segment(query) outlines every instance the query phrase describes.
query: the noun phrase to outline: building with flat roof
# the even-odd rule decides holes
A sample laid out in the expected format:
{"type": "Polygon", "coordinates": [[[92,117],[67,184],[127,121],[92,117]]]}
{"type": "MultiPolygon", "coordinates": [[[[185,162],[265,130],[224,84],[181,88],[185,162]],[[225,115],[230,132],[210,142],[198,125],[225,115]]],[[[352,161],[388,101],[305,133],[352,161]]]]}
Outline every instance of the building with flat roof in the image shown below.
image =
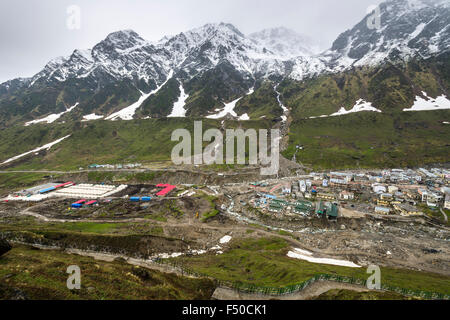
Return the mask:
{"type": "Polygon", "coordinates": [[[409,204],[405,203],[403,204],[394,204],[394,209],[399,213],[404,216],[413,215],[422,215],[423,213],[414,206],[413,206],[409,204]]]}
{"type": "Polygon", "coordinates": [[[57,186],[61,184],[59,183],[49,183],[45,184],[37,186],[27,189],[19,191],[15,193],[16,195],[23,196],[34,195],[39,194],[40,191],[45,190],[56,187],[57,186]]]}
{"type": "Polygon", "coordinates": [[[450,195],[448,192],[445,197],[444,208],[450,210],[450,195]]]}
{"type": "Polygon", "coordinates": [[[339,199],[342,200],[354,200],[355,196],[353,192],[346,191],[342,191],[339,196],[339,199]]]}
{"type": "Polygon", "coordinates": [[[389,214],[391,211],[391,209],[387,207],[386,207],[379,206],[375,207],[375,213],[382,214],[389,214]]]}
{"type": "Polygon", "coordinates": [[[335,200],[335,196],[334,194],[324,193],[318,193],[317,196],[317,198],[325,200],[335,200]]]}

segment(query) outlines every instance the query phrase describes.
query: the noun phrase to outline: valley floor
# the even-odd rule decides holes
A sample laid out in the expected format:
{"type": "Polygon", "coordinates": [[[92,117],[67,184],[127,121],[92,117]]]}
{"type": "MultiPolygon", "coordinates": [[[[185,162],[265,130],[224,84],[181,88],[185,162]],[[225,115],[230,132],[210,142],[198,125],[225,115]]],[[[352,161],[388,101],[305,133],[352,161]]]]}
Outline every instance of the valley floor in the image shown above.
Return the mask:
{"type": "MultiPolygon", "coordinates": [[[[444,222],[425,216],[413,217],[383,216],[347,207],[334,222],[312,216],[265,214],[248,207],[249,197],[255,193],[254,187],[242,181],[215,186],[207,185],[181,185],[177,193],[165,198],[155,198],[149,204],[133,203],[122,195],[137,193],[153,188],[147,183],[131,183],[127,189],[96,206],[75,210],[69,208],[74,199],[50,198],[39,202],[9,201],[0,203],[0,236],[13,243],[13,250],[0,257],[0,298],[7,299],[180,299],[258,298],[226,289],[237,285],[244,286],[282,288],[300,284],[320,274],[367,280],[366,268],[370,265],[378,265],[381,269],[381,281],[384,286],[406,289],[417,293],[423,291],[449,296],[450,290],[450,253],[448,245],[450,231],[444,222]],[[81,291],[76,292],[66,289],[66,268],[71,265],[79,265],[85,278],[81,291]],[[342,261],[337,264],[311,262],[291,257],[290,252],[299,252],[323,261],[342,261]],[[180,195],[184,192],[193,192],[191,196],[180,195]]],[[[267,296],[267,299],[410,299],[398,293],[387,291],[367,291],[365,287],[325,282],[316,284],[291,296],[267,296]]],[[[36,178],[23,173],[25,183],[34,184],[42,178],[38,172],[36,178]]],[[[84,177],[105,179],[107,172],[97,172],[84,177]]],[[[64,178],[79,178],[86,173],[80,173],[62,173],[64,178]]],[[[280,181],[275,179],[268,183],[275,187],[280,181]]],[[[235,176],[225,178],[233,181],[235,176]]],[[[163,179],[157,174],[156,180],[163,179]]]]}

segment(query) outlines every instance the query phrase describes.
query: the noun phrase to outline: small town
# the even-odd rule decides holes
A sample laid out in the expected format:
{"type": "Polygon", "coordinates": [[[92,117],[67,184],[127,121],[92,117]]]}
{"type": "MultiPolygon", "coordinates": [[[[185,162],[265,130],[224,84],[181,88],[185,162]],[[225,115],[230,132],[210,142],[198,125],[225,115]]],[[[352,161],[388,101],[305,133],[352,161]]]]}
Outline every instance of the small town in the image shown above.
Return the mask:
{"type": "MultiPolygon", "coordinates": [[[[195,197],[199,193],[224,199],[220,209],[224,211],[231,206],[226,199],[231,199],[234,210],[244,215],[250,210],[257,210],[262,213],[277,218],[285,217],[324,218],[334,221],[350,212],[361,214],[371,214],[388,216],[422,216],[448,223],[448,213],[444,210],[450,210],[450,170],[437,168],[427,169],[421,168],[416,170],[410,169],[393,169],[389,170],[312,172],[307,175],[266,180],[256,182],[226,183],[216,186],[209,185],[197,186],[186,184],[173,185],[162,183],[154,185],[128,185],[89,184],[70,181],[55,181],[22,190],[15,190],[2,201],[7,202],[13,201],[38,202],[51,199],[74,200],[69,209],[78,209],[100,205],[104,202],[120,201],[139,202],[150,202],[162,197],[177,198],[195,197]]],[[[100,172],[115,168],[121,169],[123,165],[91,165],[89,169],[100,172]]],[[[134,169],[137,165],[126,165],[134,169]]],[[[218,176],[224,176],[219,172],[218,176]]]]}
{"type": "Polygon", "coordinates": [[[282,181],[278,183],[270,183],[263,181],[250,184],[255,189],[255,193],[248,199],[248,203],[262,211],[277,214],[292,214],[325,216],[331,219],[337,219],[339,212],[339,208],[348,208],[355,211],[388,215],[398,215],[405,216],[430,214],[435,215],[442,214],[446,222],[448,218],[442,209],[450,209],[450,171],[438,169],[429,170],[421,168],[417,170],[388,170],[364,172],[338,172],[312,173],[307,176],[299,177],[293,181],[282,181]]]}

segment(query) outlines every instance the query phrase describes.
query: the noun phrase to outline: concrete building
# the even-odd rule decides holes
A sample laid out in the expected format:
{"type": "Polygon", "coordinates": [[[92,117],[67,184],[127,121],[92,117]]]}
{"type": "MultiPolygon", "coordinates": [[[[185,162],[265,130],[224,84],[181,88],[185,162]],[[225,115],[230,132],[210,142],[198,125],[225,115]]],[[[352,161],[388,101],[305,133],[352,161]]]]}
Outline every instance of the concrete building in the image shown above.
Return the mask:
{"type": "Polygon", "coordinates": [[[337,205],[333,203],[328,202],[325,204],[326,214],[329,220],[334,220],[338,218],[339,209],[337,205]]]}
{"type": "Polygon", "coordinates": [[[399,191],[399,188],[396,186],[389,186],[388,189],[388,193],[394,194],[399,191]]]}
{"type": "Polygon", "coordinates": [[[379,206],[375,207],[375,213],[382,214],[386,214],[386,215],[390,213],[391,211],[391,209],[387,207],[386,207],[379,206]]]}
{"type": "Polygon", "coordinates": [[[330,181],[331,185],[344,185],[348,184],[348,181],[345,179],[331,178],[330,181]]]}
{"type": "Polygon", "coordinates": [[[355,197],[353,192],[346,191],[342,191],[339,196],[339,199],[342,200],[354,200],[355,197]]]}
{"type": "Polygon", "coordinates": [[[332,180],[341,180],[345,181],[345,184],[350,182],[352,180],[353,176],[352,174],[341,172],[330,172],[330,180],[332,183],[332,180]]]}
{"type": "Polygon", "coordinates": [[[327,193],[318,193],[317,196],[317,198],[325,200],[335,200],[335,195],[327,193]]]}
{"type": "Polygon", "coordinates": [[[421,212],[415,207],[408,204],[394,204],[394,209],[398,212],[403,216],[414,215],[422,215],[423,213],[421,212]]]}
{"type": "Polygon", "coordinates": [[[302,193],[306,192],[307,188],[306,183],[304,180],[300,180],[299,183],[299,188],[302,193]]]}
{"type": "Polygon", "coordinates": [[[386,187],[382,185],[376,184],[375,183],[372,187],[374,193],[386,193],[387,191],[386,187]]]}
{"type": "Polygon", "coordinates": [[[450,210],[450,193],[447,193],[445,197],[444,208],[450,210]]]}
{"type": "Polygon", "coordinates": [[[56,186],[60,184],[58,183],[49,183],[45,184],[34,187],[16,192],[15,195],[22,196],[26,196],[40,194],[38,193],[42,190],[45,190],[56,186]]]}

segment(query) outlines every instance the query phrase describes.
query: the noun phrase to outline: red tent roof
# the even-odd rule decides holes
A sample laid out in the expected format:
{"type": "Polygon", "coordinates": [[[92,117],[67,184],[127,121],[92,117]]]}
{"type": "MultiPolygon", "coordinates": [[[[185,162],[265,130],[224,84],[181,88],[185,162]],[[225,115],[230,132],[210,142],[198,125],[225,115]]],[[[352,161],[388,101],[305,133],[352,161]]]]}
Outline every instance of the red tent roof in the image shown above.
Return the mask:
{"type": "Polygon", "coordinates": [[[55,186],[55,188],[59,188],[67,186],[71,184],[73,184],[73,182],[68,182],[55,186]]]}
{"type": "Polygon", "coordinates": [[[158,196],[164,196],[166,195],[176,188],[176,186],[167,184],[159,184],[155,187],[161,188],[165,188],[156,194],[158,196]]]}

